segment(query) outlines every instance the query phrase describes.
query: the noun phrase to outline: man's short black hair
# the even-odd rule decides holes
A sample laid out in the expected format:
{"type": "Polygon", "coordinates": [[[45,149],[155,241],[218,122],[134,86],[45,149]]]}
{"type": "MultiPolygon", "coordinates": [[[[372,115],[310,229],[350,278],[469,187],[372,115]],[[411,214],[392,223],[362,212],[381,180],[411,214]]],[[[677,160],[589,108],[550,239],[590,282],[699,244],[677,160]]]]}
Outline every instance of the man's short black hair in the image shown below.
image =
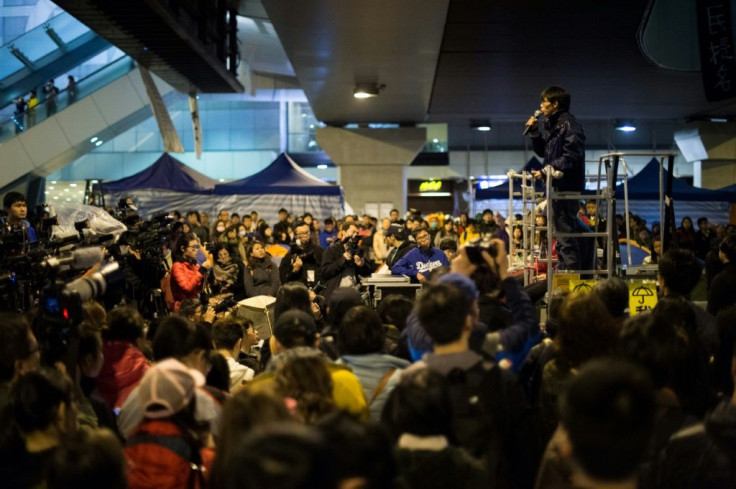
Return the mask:
{"type": "Polygon", "coordinates": [[[238,217],[239,219],[240,215],[237,213],[231,213],[231,220],[234,217],[238,217]]]}
{"type": "Polygon", "coordinates": [[[697,221],[698,226],[700,227],[703,222],[708,222],[708,218],[706,217],[699,217],[697,221]]]}
{"type": "Polygon", "coordinates": [[[241,319],[234,317],[228,317],[216,321],[212,327],[212,337],[216,348],[230,350],[235,347],[238,340],[242,340],[246,330],[241,319]]]}
{"type": "Polygon", "coordinates": [[[26,197],[22,193],[13,191],[14,192],[9,192],[4,196],[3,203],[3,207],[8,210],[14,203],[19,202],[27,202],[26,197]]]}
{"type": "Polygon", "coordinates": [[[467,317],[470,312],[471,305],[466,296],[455,287],[447,284],[436,284],[425,290],[420,297],[417,303],[416,313],[421,324],[435,343],[441,345],[448,344],[460,338],[467,317]]]}
{"type": "Polygon", "coordinates": [[[722,240],[719,246],[719,251],[723,253],[730,262],[736,261],[736,234],[729,234],[722,240]]]}
{"type": "Polygon", "coordinates": [[[695,256],[691,251],[683,249],[671,249],[662,255],[659,259],[658,265],[659,275],[663,280],[668,292],[674,295],[678,295],[688,297],[700,279],[702,272],[702,267],[698,262],[695,256]]]}
{"type": "Polygon", "coordinates": [[[563,88],[559,86],[550,86],[543,90],[540,97],[542,101],[546,100],[553,104],[556,102],[559,104],[559,110],[569,110],[571,101],[569,92],[563,88]]]}
{"type": "Polygon", "coordinates": [[[654,418],[655,405],[652,385],[645,371],[624,361],[606,359],[592,361],[582,368],[578,376],[573,379],[560,404],[561,421],[568,434],[574,457],[588,476],[601,481],[620,481],[632,478],[636,473],[649,444],[654,418]]]}
{"type": "Polygon", "coordinates": [[[323,221],[325,225],[335,225],[335,221],[334,218],[330,217],[327,218],[323,220],[325,221],[323,221]]]}
{"type": "Polygon", "coordinates": [[[391,209],[389,214],[394,213],[392,212],[396,212],[398,215],[399,211],[399,210],[395,208],[393,208],[391,209]]]}
{"type": "Polygon", "coordinates": [[[200,215],[198,211],[191,210],[187,212],[186,216],[187,218],[193,215],[194,216],[196,217],[197,221],[200,221],[200,215]]]}
{"type": "Polygon", "coordinates": [[[346,221],[348,222],[344,222],[341,227],[341,231],[344,232],[348,231],[351,226],[355,226],[357,228],[358,226],[355,221],[346,221]]]}
{"type": "Polygon", "coordinates": [[[156,362],[168,358],[180,359],[199,350],[209,351],[213,349],[212,339],[208,328],[200,323],[194,324],[180,316],[173,315],[165,317],[160,323],[152,342],[153,357],[156,362]]]}
{"type": "Polygon", "coordinates": [[[295,232],[297,228],[300,227],[306,226],[309,227],[309,224],[302,220],[297,220],[293,225],[293,229],[295,232]]]}
{"type": "Polygon", "coordinates": [[[452,238],[447,237],[441,240],[439,248],[443,251],[448,250],[450,250],[456,252],[458,248],[458,246],[457,241],[452,238]]]}
{"type": "Polygon", "coordinates": [[[593,292],[600,298],[613,318],[618,318],[627,315],[629,306],[629,291],[628,286],[625,281],[618,277],[611,277],[611,278],[597,282],[593,288],[593,292]]]}
{"type": "Polygon", "coordinates": [[[23,315],[16,313],[0,313],[0,344],[0,383],[10,382],[15,375],[15,363],[19,360],[24,360],[31,355],[29,334],[30,330],[30,325],[23,315]]]}
{"type": "Polygon", "coordinates": [[[341,355],[360,355],[381,352],[385,341],[385,332],[379,315],[369,307],[361,305],[352,307],[346,312],[341,321],[339,326],[337,338],[337,347],[341,355]]]}

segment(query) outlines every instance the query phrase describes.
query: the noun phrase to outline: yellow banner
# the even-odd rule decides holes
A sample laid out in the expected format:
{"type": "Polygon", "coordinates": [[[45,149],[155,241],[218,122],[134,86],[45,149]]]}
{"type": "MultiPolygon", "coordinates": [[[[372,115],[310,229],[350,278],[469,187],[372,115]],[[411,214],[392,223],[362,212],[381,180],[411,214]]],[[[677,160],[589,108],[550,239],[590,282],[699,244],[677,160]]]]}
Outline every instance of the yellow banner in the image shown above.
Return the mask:
{"type": "Polygon", "coordinates": [[[635,281],[629,283],[629,302],[630,316],[634,316],[646,311],[652,310],[657,305],[657,296],[656,283],[652,282],[635,281]]]}
{"type": "Polygon", "coordinates": [[[571,281],[580,281],[580,275],[572,273],[555,273],[553,277],[553,290],[556,292],[566,292],[571,290],[570,285],[571,281]]]}
{"type": "Polygon", "coordinates": [[[593,287],[596,283],[596,280],[589,279],[591,280],[569,280],[569,288],[570,292],[592,292],[593,287]]]}

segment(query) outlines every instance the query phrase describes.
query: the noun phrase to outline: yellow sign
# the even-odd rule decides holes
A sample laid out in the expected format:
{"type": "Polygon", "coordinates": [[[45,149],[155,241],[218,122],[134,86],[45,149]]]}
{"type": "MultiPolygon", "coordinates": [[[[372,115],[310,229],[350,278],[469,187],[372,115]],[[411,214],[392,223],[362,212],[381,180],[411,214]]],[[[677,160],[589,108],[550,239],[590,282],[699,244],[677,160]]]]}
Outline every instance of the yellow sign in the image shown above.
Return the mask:
{"type": "Polygon", "coordinates": [[[591,292],[596,282],[595,280],[569,280],[569,288],[570,292],[591,292]]]}
{"type": "Polygon", "coordinates": [[[570,281],[580,281],[580,275],[572,273],[555,273],[553,277],[553,290],[556,292],[566,292],[572,290],[570,287],[570,281]]]}
{"type": "Polygon", "coordinates": [[[442,181],[429,180],[431,181],[425,181],[420,183],[419,188],[419,192],[436,192],[442,189],[442,181]]]}
{"type": "Polygon", "coordinates": [[[634,316],[646,311],[652,310],[657,305],[657,296],[656,283],[652,282],[635,281],[629,283],[629,304],[630,316],[634,316]]]}

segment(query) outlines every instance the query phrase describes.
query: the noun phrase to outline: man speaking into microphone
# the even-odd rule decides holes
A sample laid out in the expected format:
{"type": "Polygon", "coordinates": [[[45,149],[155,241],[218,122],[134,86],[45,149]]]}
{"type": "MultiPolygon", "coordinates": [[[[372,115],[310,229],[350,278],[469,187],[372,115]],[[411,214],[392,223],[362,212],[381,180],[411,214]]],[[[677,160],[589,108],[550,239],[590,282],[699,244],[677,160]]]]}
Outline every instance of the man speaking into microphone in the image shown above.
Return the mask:
{"type": "MultiPolygon", "coordinates": [[[[570,103],[570,95],[563,87],[552,86],[542,90],[540,108],[527,122],[524,134],[530,134],[535,153],[544,159],[544,166],[542,170],[532,172],[535,179],[552,178],[551,186],[557,192],[583,192],[585,180],[585,135],[582,127],[569,111],[570,103]],[[544,115],[545,136],[541,136],[538,125],[537,115],[544,115]]],[[[584,238],[561,237],[557,236],[558,270],[576,270],[593,269],[593,253],[580,253],[589,248],[584,238]]],[[[556,232],[563,233],[581,232],[585,230],[577,219],[579,204],[577,200],[557,200],[548,196],[548,204],[552,210],[552,226],[556,232]]]]}

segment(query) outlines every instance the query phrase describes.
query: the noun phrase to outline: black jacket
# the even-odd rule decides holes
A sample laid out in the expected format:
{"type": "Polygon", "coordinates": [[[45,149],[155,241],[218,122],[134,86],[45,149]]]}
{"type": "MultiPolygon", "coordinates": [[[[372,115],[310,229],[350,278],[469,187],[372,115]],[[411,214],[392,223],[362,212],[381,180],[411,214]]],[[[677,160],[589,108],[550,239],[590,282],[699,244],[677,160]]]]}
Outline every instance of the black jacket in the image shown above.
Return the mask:
{"type": "Polygon", "coordinates": [[[546,138],[542,137],[535,126],[530,132],[535,153],[539,156],[544,158],[544,165],[550,165],[556,170],[561,170],[564,174],[562,178],[552,180],[552,187],[560,191],[580,191],[584,190],[585,168],[585,135],[582,127],[572,115],[567,110],[559,110],[547,118],[544,123],[546,138]]]}
{"type": "Polygon", "coordinates": [[[359,276],[369,276],[371,271],[364,257],[363,259],[363,266],[359,267],[352,261],[348,262],[343,255],[346,251],[345,246],[342,241],[337,241],[324,251],[321,269],[321,278],[326,287],[324,294],[325,299],[328,300],[334,290],[338,288],[344,273],[351,273],[357,280],[359,276]]]}
{"type": "Polygon", "coordinates": [[[416,245],[408,240],[404,240],[399,246],[395,253],[391,250],[388,255],[386,261],[386,265],[390,268],[400,259],[416,246],[416,245]]]}
{"type": "Polygon", "coordinates": [[[283,257],[279,267],[279,272],[281,284],[293,281],[298,281],[303,283],[309,287],[316,285],[321,279],[321,267],[324,251],[320,246],[312,244],[308,251],[306,251],[302,257],[303,264],[299,271],[295,273],[293,271],[292,260],[296,258],[291,250],[283,257]],[[308,280],[310,274],[309,271],[313,271],[313,280],[308,280]]]}
{"type": "Polygon", "coordinates": [[[715,316],[719,311],[728,307],[736,303],[736,263],[729,262],[722,271],[715,276],[711,282],[708,299],[707,310],[715,316]]]}
{"type": "Polygon", "coordinates": [[[265,259],[259,260],[251,258],[248,266],[245,272],[245,287],[246,297],[252,297],[260,295],[275,296],[280,286],[278,267],[272,262],[268,255],[265,259]]]}

